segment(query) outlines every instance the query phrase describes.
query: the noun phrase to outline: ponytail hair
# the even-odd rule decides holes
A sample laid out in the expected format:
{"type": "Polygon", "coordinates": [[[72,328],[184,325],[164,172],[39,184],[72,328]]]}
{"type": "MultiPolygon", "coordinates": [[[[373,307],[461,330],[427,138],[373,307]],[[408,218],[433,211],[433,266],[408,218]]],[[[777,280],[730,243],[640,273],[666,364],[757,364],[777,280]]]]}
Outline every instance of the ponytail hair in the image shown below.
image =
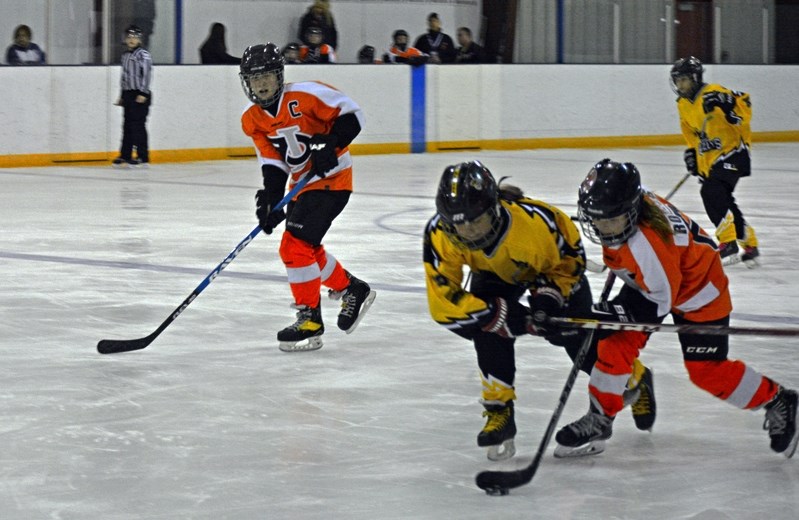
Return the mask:
{"type": "Polygon", "coordinates": [[[502,199],[513,202],[525,197],[522,189],[514,185],[503,183],[503,180],[510,178],[506,176],[500,178],[497,184],[498,184],[499,197],[502,199]]]}
{"type": "Polygon", "coordinates": [[[671,224],[668,220],[661,206],[661,202],[655,198],[653,194],[646,191],[641,203],[641,212],[639,218],[639,223],[649,227],[658,234],[665,243],[673,243],[673,236],[674,232],[671,224]]]}

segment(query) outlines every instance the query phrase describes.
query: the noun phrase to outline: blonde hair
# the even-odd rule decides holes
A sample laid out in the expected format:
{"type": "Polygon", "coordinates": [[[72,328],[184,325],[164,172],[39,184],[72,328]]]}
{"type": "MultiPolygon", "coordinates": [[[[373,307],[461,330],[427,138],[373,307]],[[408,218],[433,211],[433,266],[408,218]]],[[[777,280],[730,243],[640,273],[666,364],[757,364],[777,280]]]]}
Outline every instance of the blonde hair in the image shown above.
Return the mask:
{"type": "Polygon", "coordinates": [[[645,225],[649,227],[667,243],[672,243],[674,231],[671,224],[665,215],[661,207],[662,203],[655,198],[651,193],[645,193],[643,199],[639,221],[640,225],[645,225]]]}

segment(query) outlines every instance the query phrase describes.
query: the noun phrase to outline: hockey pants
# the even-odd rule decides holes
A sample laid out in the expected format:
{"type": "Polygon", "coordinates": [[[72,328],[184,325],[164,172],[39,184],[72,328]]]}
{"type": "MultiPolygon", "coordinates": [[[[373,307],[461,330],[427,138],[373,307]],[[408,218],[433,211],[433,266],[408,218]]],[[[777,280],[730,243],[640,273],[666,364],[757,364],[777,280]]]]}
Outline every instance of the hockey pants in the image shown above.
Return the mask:
{"type": "Polygon", "coordinates": [[[349,280],[345,270],[332,254],[327,252],[321,242],[333,221],[343,210],[349,200],[350,192],[345,191],[311,190],[300,194],[296,201],[291,202],[288,206],[286,229],[283,234],[279,252],[286,269],[295,304],[314,308],[319,306],[321,285],[337,291],[341,291],[348,286],[349,280]]]}

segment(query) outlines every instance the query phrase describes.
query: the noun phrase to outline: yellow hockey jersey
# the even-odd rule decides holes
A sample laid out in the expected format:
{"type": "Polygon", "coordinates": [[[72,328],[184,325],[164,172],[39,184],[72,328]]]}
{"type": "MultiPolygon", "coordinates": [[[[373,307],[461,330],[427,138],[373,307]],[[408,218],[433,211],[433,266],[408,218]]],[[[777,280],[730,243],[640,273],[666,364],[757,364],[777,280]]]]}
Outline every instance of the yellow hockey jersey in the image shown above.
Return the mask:
{"type": "Polygon", "coordinates": [[[705,84],[692,100],[680,97],[677,101],[681,130],[688,146],[696,150],[698,170],[701,176],[707,177],[714,164],[732,154],[744,150],[748,150],[751,145],[751,130],[750,125],[752,114],[750,97],[747,93],[731,90],[717,84],[705,84]],[[706,114],[703,107],[703,96],[711,92],[719,92],[732,95],[735,100],[734,114],[741,120],[733,124],[729,122],[723,110],[719,107],[714,107],[711,112],[706,114]]]}
{"type": "Polygon", "coordinates": [[[491,272],[509,284],[529,289],[531,293],[538,287],[547,286],[558,288],[566,301],[585,270],[585,255],[579,231],[568,215],[557,208],[543,202],[526,198],[513,201],[501,200],[501,209],[508,224],[492,250],[470,250],[456,242],[446,233],[438,214],[428,222],[424,235],[423,254],[429,309],[434,320],[449,329],[455,330],[473,326],[487,309],[487,303],[466,291],[463,286],[464,266],[468,266],[472,272],[491,272]]]}

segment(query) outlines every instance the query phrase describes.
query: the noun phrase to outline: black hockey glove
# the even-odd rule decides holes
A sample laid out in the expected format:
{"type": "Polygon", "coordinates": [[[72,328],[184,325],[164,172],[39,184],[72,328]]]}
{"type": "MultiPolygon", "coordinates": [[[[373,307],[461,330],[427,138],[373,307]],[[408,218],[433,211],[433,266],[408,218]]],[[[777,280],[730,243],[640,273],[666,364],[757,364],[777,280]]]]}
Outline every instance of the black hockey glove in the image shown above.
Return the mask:
{"type": "Polygon", "coordinates": [[[485,318],[480,322],[480,327],[483,331],[496,334],[505,338],[513,338],[521,335],[534,333],[534,328],[532,322],[532,317],[527,308],[516,301],[509,301],[503,298],[498,297],[487,302],[489,312],[485,318]]]}
{"type": "Polygon", "coordinates": [[[337,136],[333,134],[314,134],[311,139],[309,145],[311,152],[312,164],[314,173],[320,178],[324,178],[327,173],[338,165],[338,158],[336,152],[337,136]]]}
{"type": "Polygon", "coordinates": [[[621,303],[604,301],[593,305],[592,308],[593,317],[598,320],[623,323],[631,323],[635,321],[634,317],[627,307],[621,303]]]}
{"type": "Polygon", "coordinates": [[[687,148],[684,153],[684,160],[688,173],[695,176],[699,176],[696,151],[694,148],[687,148]]]}
{"type": "Polygon", "coordinates": [[[733,125],[739,124],[743,119],[734,112],[735,106],[735,96],[729,93],[719,92],[715,91],[713,92],[709,92],[703,95],[703,109],[706,114],[712,112],[716,106],[718,107],[724,112],[726,120],[733,125]]]}
{"type": "Polygon", "coordinates": [[[533,334],[546,337],[557,332],[557,328],[547,323],[549,318],[561,316],[565,302],[564,298],[559,290],[550,286],[545,286],[537,289],[535,293],[529,297],[530,308],[533,318],[533,334]]]}
{"type": "Polygon", "coordinates": [[[256,213],[261,229],[268,235],[272,233],[273,229],[286,219],[286,214],[283,208],[273,212],[273,208],[281,201],[282,197],[281,191],[273,190],[263,189],[257,191],[255,198],[256,202],[256,213]]]}

